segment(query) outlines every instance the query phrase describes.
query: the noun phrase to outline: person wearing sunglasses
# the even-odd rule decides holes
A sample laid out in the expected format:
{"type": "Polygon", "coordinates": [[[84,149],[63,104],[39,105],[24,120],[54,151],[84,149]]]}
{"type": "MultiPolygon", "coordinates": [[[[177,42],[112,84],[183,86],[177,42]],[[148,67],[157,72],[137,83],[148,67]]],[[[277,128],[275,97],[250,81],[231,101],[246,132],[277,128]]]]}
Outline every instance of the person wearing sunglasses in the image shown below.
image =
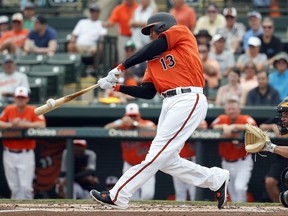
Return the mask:
{"type": "Polygon", "coordinates": [[[265,53],[267,55],[269,67],[273,65],[275,55],[282,51],[283,49],[283,45],[280,39],[274,35],[275,28],[273,19],[270,17],[265,17],[262,23],[263,31],[263,35],[262,33],[259,37],[261,41],[261,45],[260,50],[261,53],[265,53]]]}

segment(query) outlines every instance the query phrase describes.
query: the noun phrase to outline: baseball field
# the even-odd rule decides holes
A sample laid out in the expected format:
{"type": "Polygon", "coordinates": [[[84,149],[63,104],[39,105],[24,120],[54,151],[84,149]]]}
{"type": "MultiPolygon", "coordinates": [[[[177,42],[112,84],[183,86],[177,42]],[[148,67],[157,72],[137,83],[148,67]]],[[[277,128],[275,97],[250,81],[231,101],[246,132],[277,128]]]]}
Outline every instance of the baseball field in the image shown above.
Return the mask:
{"type": "Polygon", "coordinates": [[[91,200],[81,200],[77,201],[73,200],[37,200],[25,201],[1,200],[0,205],[0,215],[15,216],[48,216],[52,215],[67,216],[75,216],[73,215],[82,216],[122,216],[187,216],[191,215],[204,216],[226,216],[230,215],[237,216],[243,215],[245,216],[249,215],[281,216],[288,215],[288,208],[284,208],[280,204],[268,203],[247,203],[243,204],[231,203],[229,202],[224,209],[218,210],[215,202],[187,202],[159,201],[130,202],[130,207],[125,210],[120,210],[108,209],[91,200]]]}

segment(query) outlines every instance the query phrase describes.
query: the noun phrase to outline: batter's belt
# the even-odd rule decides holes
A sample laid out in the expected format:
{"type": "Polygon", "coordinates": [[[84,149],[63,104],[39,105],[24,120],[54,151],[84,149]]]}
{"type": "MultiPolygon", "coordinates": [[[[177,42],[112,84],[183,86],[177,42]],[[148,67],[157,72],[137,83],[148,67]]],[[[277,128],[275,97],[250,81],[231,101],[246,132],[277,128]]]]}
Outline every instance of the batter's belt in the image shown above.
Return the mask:
{"type": "Polygon", "coordinates": [[[177,87],[177,88],[169,90],[166,91],[161,93],[161,94],[164,98],[169,97],[171,97],[179,94],[188,93],[199,93],[203,94],[203,88],[197,87],[177,87]]]}

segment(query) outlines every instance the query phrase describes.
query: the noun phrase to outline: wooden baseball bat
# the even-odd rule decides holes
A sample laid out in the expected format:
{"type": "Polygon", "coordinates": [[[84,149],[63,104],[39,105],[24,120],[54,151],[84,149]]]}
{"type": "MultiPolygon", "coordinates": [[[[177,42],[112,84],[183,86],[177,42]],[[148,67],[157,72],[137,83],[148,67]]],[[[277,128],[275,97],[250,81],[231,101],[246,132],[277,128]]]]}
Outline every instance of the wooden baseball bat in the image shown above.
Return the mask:
{"type": "Polygon", "coordinates": [[[89,91],[99,87],[99,84],[95,84],[95,85],[90,86],[86,88],[71,94],[65,96],[55,100],[55,106],[53,107],[51,107],[46,104],[43,105],[38,107],[34,110],[35,114],[39,116],[40,115],[44,114],[53,110],[60,107],[65,104],[79,96],[83,94],[88,92],[89,91]]]}

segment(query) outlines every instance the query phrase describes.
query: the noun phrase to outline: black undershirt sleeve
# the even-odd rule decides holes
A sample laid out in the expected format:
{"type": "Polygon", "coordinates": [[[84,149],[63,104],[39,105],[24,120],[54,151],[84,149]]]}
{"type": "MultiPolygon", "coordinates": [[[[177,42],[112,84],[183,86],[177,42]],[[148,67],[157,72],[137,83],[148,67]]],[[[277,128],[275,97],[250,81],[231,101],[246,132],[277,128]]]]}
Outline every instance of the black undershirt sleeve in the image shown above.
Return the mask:
{"type": "Polygon", "coordinates": [[[119,91],[123,93],[127,94],[134,97],[146,99],[152,99],[155,95],[157,92],[153,83],[147,82],[148,83],[143,83],[139,86],[120,86],[120,90],[119,91]]]}
{"type": "Polygon", "coordinates": [[[168,46],[167,41],[165,36],[163,36],[153,41],[146,45],[125,61],[121,64],[126,68],[124,69],[128,69],[130,67],[148,60],[150,60],[157,56],[161,54],[168,49],[168,46]]]}

